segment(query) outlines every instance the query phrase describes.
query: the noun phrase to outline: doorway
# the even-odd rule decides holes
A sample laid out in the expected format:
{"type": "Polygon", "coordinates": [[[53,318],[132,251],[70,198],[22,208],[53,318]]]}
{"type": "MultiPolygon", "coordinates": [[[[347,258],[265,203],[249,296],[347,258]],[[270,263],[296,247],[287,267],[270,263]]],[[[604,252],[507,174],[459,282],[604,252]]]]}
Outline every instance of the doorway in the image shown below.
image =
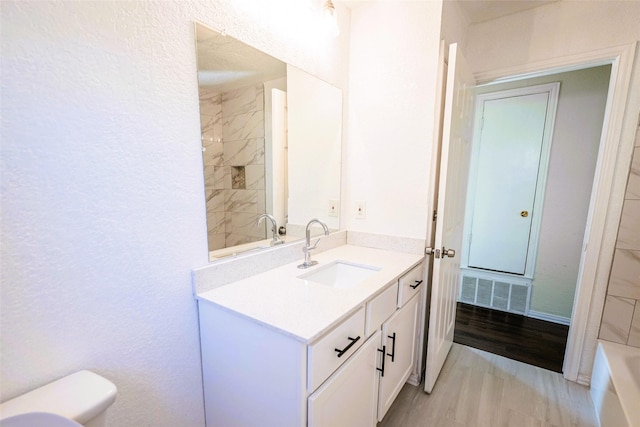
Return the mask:
{"type": "MultiPolygon", "coordinates": [[[[431,297],[425,315],[427,330],[426,341],[425,392],[431,391],[443,366],[438,363],[430,363],[430,355],[440,355],[439,350],[444,344],[438,339],[440,328],[432,327],[449,320],[449,312],[455,319],[456,303],[448,304],[445,311],[441,310],[442,301],[433,296],[443,292],[441,278],[436,274],[437,266],[443,262],[436,251],[444,242],[438,235],[440,212],[435,210],[444,194],[442,181],[447,179],[440,169],[440,164],[446,164],[444,149],[451,139],[446,132],[452,117],[447,111],[451,111],[458,79],[461,85],[472,84],[477,80],[489,84],[515,81],[535,76],[546,76],[550,74],[611,64],[611,76],[604,122],[589,205],[582,249],[575,296],[563,365],[563,376],[568,380],[588,385],[590,380],[589,371],[594,356],[593,349],[604,304],[604,297],[608,276],[601,273],[610,271],[615,235],[607,232],[617,228],[621,215],[625,188],[622,183],[626,178],[634,140],[636,119],[633,108],[638,97],[629,99],[630,86],[640,84],[640,76],[632,73],[637,43],[624,45],[534,63],[530,63],[507,69],[484,72],[473,75],[469,84],[467,80],[459,80],[454,61],[449,61],[448,69],[443,53],[439,62],[438,85],[442,92],[437,94],[436,125],[434,129],[434,140],[442,143],[433,144],[432,181],[429,192],[430,202],[434,215],[427,228],[428,254],[433,254],[427,268],[431,297]],[[440,79],[442,69],[446,77],[440,79]]],[[[461,249],[461,240],[454,248],[461,249]]]]}
{"type": "MultiPolygon", "coordinates": [[[[502,242],[493,246],[490,239],[480,251],[472,243],[484,221],[473,221],[474,217],[497,215],[495,202],[479,204],[486,211],[476,215],[472,189],[476,187],[475,200],[482,198],[488,187],[480,181],[472,169],[470,177],[470,197],[467,204],[468,232],[462,249],[460,302],[475,304],[479,309],[464,307],[459,316],[455,341],[468,344],[469,325],[483,318],[485,325],[474,332],[473,346],[481,347],[484,342],[488,351],[503,349],[499,354],[529,363],[536,364],[529,356],[523,361],[522,352],[534,354],[536,348],[552,347],[555,359],[551,364],[561,369],[579,273],[582,248],[608,96],[611,64],[511,82],[478,87],[479,98],[487,94],[516,90],[537,85],[559,83],[559,92],[556,121],[550,146],[548,169],[537,176],[537,189],[533,192],[540,198],[532,212],[525,208],[517,211],[537,216],[539,220],[519,257],[518,269],[507,270],[504,262],[514,251],[504,254],[502,242]],[[550,335],[531,342],[531,351],[526,351],[527,329],[551,331],[550,335]],[[478,268],[477,257],[472,256],[474,249],[489,261],[483,261],[489,268],[478,268]],[[524,350],[515,345],[519,341],[523,342],[524,350]],[[515,317],[508,312],[521,315],[527,318],[515,317]],[[487,309],[501,311],[491,314],[487,309]],[[529,328],[522,325],[528,323],[533,325],[529,328]]],[[[488,226],[484,233],[490,238],[497,232],[488,226]]],[[[550,363],[542,357],[539,366],[548,367],[550,363]]],[[[475,131],[474,144],[480,141],[475,131]]]]}

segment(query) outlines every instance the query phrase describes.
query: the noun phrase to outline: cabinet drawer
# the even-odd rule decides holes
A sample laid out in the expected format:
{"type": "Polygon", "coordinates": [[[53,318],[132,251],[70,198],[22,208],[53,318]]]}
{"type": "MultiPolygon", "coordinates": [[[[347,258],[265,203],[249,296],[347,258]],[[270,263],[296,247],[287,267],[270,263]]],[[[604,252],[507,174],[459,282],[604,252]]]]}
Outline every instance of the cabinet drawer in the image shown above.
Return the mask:
{"type": "Polygon", "coordinates": [[[365,318],[365,310],[363,306],[355,313],[318,341],[308,347],[308,374],[307,383],[308,393],[312,392],[341,365],[362,345],[365,340],[364,332],[365,318]],[[338,352],[336,349],[345,351],[338,352]]]}
{"type": "Polygon", "coordinates": [[[379,359],[380,331],[378,331],[317,390],[308,399],[308,427],[362,426],[375,426],[377,422],[377,407],[379,380],[380,375],[378,371],[379,359]]]}
{"type": "Polygon", "coordinates": [[[411,297],[417,293],[426,285],[423,281],[423,263],[420,264],[407,273],[399,279],[398,302],[398,307],[402,307],[407,302],[411,299],[411,297]]]}
{"type": "Polygon", "coordinates": [[[398,288],[398,283],[396,282],[372,300],[366,304],[366,324],[365,328],[367,337],[374,333],[375,331],[380,329],[381,324],[393,314],[397,308],[398,288]]]}

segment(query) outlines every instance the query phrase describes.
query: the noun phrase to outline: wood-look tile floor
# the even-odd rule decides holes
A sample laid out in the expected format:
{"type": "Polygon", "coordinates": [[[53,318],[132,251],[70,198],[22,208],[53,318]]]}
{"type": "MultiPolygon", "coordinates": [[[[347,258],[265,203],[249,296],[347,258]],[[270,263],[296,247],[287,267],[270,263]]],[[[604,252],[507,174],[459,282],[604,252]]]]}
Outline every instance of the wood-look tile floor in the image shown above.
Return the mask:
{"type": "Polygon", "coordinates": [[[486,351],[557,372],[562,372],[563,362],[569,327],[562,325],[520,315],[457,302],[454,342],[486,351]]]}
{"type": "Polygon", "coordinates": [[[400,426],[404,427],[423,426],[435,427],[490,426],[538,427],[545,426],[562,427],[567,426],[586,427],[597,426],[595,415],[588,388],[565,380],[560,374],[480,350],[454,343],[432,394],[425,394],[422,383],[419,387],[406,384],[387,414],[378,427],[400,426]]]}

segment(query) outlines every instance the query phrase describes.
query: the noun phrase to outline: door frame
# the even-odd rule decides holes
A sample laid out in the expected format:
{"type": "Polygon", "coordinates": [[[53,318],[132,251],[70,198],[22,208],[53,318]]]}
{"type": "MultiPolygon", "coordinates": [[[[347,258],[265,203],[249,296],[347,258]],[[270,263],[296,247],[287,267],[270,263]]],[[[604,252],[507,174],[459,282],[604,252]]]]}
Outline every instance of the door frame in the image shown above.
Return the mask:
{"type": "Polygon", "coordinates": [[[640,87],[640,73],[632,74],[637,42],[498,70],[474,74],[479,84],[494,84],[610,64],[612,68],[598,156],[589,207],[578,276],[562,374],[566,379],[589,385],[591,369],[595,355],[596,341],[598,335],[622,208],[628,172],[634,145],[640,98],[631,96],[630,87],[640,87]]]}
{"type": "Polygon", "coordinates": [[[461,258],[461,268],[477,269],[468,265],[470,248],[470,239],[472,228],[472,222],[475,205],[475,195],[478,173],[478,158],[480,150],[480,140],[483,121],[482,115],[478,114],[485,101],[493,100],[524,95],[530,95],[542,93],[548,93],[548,101],[539,161],[538,166],[536,190],[534,194],[533,209],[529,237],[529,244],[525,264],[525,270],[523,275],[512,273],[500,273],[533,279],[537,255],[537,251],[542,220],[542,209],[546,188],[553,135],[555,125],[560,86],[560,82],[533,85],[521,88],[504,90],[479,94],[476,97],[474,124],[469,185],[465,210],[465,219],[462,251],[461,258]]]}

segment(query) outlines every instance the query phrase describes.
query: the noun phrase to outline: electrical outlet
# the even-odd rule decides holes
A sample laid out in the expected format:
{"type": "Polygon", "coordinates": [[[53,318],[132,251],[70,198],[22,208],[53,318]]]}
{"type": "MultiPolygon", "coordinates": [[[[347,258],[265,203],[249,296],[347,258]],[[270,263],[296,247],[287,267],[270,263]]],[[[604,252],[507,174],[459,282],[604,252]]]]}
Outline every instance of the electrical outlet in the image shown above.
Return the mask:
{"type": "Polygon", "coordinates": [[[340,208],[339,205],[339,201],[336,199],[330,199],[329,202],[329,208],[328,215],[332,217],[338,217],[340,208]]]}
{"type": "Polygon", "coordinates": [[[366,217],[366,202],[364,201],[356,201],[355,204],[355,218],[358,219],[365,219],[366,217]]]}

